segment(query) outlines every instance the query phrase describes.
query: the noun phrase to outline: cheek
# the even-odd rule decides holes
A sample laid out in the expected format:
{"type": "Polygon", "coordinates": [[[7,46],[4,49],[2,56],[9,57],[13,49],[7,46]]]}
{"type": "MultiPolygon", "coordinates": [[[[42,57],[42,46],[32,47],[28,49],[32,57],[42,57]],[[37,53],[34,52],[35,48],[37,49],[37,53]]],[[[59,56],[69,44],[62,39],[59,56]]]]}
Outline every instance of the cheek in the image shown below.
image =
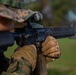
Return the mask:
{"type": "Polygon", "coordinates": [[[3,18],[0,18],[0,31],[6,31],[12,29],[14,26],[13,22],[14,23],[12,20],[3,18]]]}

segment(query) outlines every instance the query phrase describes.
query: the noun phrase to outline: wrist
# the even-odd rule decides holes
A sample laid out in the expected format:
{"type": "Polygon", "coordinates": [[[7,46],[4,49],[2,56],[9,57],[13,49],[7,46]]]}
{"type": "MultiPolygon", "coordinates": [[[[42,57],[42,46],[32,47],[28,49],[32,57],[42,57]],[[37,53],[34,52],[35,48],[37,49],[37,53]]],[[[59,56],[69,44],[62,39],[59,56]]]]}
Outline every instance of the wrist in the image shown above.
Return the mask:
{"type": "Polygon", "coordinates": [[[32,66],[30,66],[28,61],[26,60],[22,60],[24,61],[20,63],[22,64],[23,62],[23,66],[19,69],[22,69],[23,73],[27,74],[25,75],[30,75],[30,74],[32,70],[32,66]]]}

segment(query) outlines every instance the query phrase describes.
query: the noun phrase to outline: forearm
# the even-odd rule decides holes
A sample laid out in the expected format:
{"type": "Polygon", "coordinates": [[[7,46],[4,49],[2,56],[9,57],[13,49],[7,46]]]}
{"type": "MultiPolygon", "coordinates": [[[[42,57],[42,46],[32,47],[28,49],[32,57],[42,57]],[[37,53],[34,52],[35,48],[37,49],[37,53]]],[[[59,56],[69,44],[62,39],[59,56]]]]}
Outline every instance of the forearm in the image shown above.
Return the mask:
{"type": "Polygon", "coordinates": [[[22,59],[18,61],[13,60],[15,61],[13,62],[12,62],[8,68],[8,70],[7,71],[2,73],[1,75],[30,75],[31,71],[31,70],[30,66],[29,66],[27,61],[23,59],[22,59]]]}
{"type": "Polygon", "coordinates": [[[16,49],[12,56],[10,64],[6,72],[4,73],[1,74],[3,75],[30,75],[31,72],[34,71],[36,64],[36,60],[37,56],[36,47],[33,45],[27,45],[25,46],[16,48],[16,49]]]}

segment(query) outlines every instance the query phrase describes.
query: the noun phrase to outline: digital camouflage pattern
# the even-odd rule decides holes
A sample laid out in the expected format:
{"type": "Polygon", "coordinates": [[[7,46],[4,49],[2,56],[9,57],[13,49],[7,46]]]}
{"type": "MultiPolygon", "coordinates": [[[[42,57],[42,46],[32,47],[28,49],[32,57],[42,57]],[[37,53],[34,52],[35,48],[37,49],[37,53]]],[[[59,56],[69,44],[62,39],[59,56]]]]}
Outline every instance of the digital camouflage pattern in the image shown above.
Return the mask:
{"type": "Polygon", "coordinates": [[[27,63],[24,59],[21,59],[18,61],[15,60],[14,62],[12,58],[12,61],[7,71],[8,72],[4,72],[0,75],[30,75],[30,73],[31,69],[30,69],[28,64],[27,63]]]}
{"type": "Polygon", "coordinates": [[[23,9],[19,9],[3,6],[5,5],[0,5],[0,16],[10,19],[11,19],[18,22],[23,22],[30,18],[33,14],[34,14],[36,13],[32,11],[28,9],[28,10],[23,9]]]}
{"type": "Polygon", "coordinates": [[[24,8],[26,3],[27,3],[27,0],[0,0],[0,4],[2,4],[13,7],[20,8],[24,8]]]}

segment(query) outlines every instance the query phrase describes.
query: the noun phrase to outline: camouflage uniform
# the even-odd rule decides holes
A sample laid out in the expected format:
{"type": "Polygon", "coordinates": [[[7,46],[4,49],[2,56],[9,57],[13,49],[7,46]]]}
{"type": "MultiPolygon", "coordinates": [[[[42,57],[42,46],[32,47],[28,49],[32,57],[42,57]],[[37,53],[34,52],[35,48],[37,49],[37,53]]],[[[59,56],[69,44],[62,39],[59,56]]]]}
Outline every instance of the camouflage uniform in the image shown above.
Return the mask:
{"type": "MultiPolygon", "coordinates": [[[[31,71],[33,71],[36,65],[36,55],[37,57],[36,53],[37,55],[36,48],[33,46],[23,46],[22,48],[18,48],[14,53],[12,56],[9,67],[8,68],[5,73],[4,71],[1,75],[29,75],[31,71]],[[32,55],[33,58],[29,57],[32,55]]],[[[32,11],[28,9],[29,10],[26,10],[23,8],[26,2],[26,0],[0,0],[0,5],[1,3],[0,8],[0,16],[13,20],[17,22],[21,23],[25,21],[30,18],[33,14],[34,14],[36,13],[32,11]]]]}

